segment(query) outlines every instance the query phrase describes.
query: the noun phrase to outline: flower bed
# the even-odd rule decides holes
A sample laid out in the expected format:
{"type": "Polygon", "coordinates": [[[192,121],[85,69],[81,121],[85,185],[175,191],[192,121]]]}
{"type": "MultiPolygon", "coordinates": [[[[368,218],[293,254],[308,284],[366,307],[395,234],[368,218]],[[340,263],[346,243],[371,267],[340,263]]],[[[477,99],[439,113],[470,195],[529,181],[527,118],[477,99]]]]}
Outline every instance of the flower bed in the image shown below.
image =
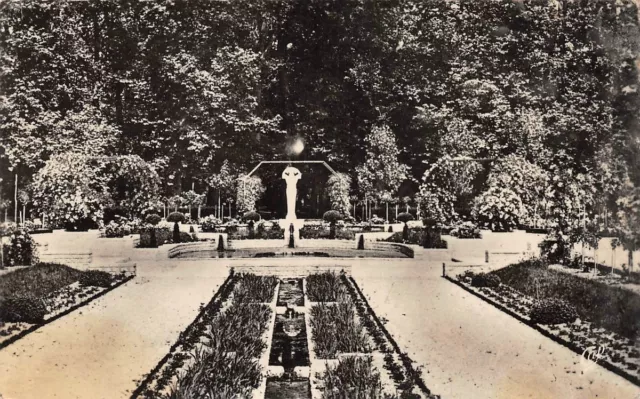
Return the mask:
{"type": "MultiPolygon", "coordinates": [[[[300,230],[300,239],[330,239],[330,228],[324,227],[323,225],[319,226],[311,225],[313,226],[305,225],[300,230]]],[[[355,240],[355,231],[344,228],[336,227],[335,235],[335,239],[342,240],[355,240]]]]}
{"type": "Polygon", "coordinates": [[[42,263],[35,266],[18,270],[14,272],[0,276],[0,348],[5,347],[40,327],[84,305],[134,277],[123,273],[114,275],[105,272],[93,270],[87,271],[80,271],[63,265],[42,263]]]}
{"type": "Polygon", "coordinates": [[[262,337],[268,328],[272,313],[271,306],[262,302],[273,298],[277,282],[275,278],[236,274],[232,272],[208,304],[202,308],[197,318],[180,336],[169,352],[158,364],[132,394],[132,398],[143,398],[204,397],[212,393],[219,394],[225,393],[227,397],[251,397],[253,391],[260,385],[263,370],[258,360],[267,347],[262,337]]]}
{"type": "MultiPolygon", "coordinates": [[[[629,300],[622,308],[616,309],[606,308],[614,304],[620,304],[616,300],[610,303],[611,293],[604,293],[604,288],[591,285],[600,283],[588,281],[573,281],[552,270],[545,269],[534,261],[527,261],[488,274],[500,276],[503,283],[496,286],[479,286],[473,283],[475,275],[469,271],[457,277],[457,281],[447,277],[448,279],[542,333],[557,342],[611,370],[636,384],[640,384],[640,347],[636,336],[630,337],[602,326],[621,327],[619,317],[629,317],[634,311],[634,300],[629,300]],[[582,287],[594,289],[595,293],[587,293],[582,287]],[[609,318],[604,319],[596,317],[609,313],[609,318]],[[592,303],[592,307],[583,307],[587,303],[592,303]],[[588,315],[593,315],[597,319],[589,319],[588,315]]],[[[636,324],[639,319],[628,319],[627,323],[636,324]]],[[[626,326],[621,332],[630,333],[626,326]]]]}
{"type": "Polygon", "coordinates": [[[380,241],[386,242],[411,244],[415,245],[419,245],[425,248],[440,249],[447,249],[447,242],[441,239],[440,234],[436,231],[431,231],[421,228],[409,228],[407,239],[403,239],[403,232],[395,232],[388,238],[380,241]]]}
{"type": "Polygon", "coordinates": [[[352,397],[354,390],[360,390],[359,397],[412,398],[434,397],[427,388],[421,378],[420,371],[413,367],[411,359],[403,353],[370,307],[353,279],[331,273],[324,273],[308,276],[307,281],[307,295],[312,300],[327,301],[323,303],[312,305],[310,309],[312,368],[314,359],[327,359],[312,386],[322,391],[322,398],[335,398],[352,397]]]}

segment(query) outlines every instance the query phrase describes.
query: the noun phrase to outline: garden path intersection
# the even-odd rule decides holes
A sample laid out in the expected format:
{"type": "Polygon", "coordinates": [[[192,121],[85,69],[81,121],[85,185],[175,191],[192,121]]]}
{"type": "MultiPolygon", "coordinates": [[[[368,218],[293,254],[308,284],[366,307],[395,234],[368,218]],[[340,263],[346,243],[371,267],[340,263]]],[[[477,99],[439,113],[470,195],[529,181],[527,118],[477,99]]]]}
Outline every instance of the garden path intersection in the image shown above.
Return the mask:
{"type": "Polygon", "coordinates": [[[415,246],[415,259],[229,259],[191,260],[167,259],[164,251],[130,251],[138,266],[137,277],[111,293],[23,338],[0,352],[0,391],[5,399],[56,398],[127,398],[142,379],[168,351],[180,332],[197,316],[200,304],[206,303],[228,275],[229,267],[255,266],[304,268],[310,265],[335,265],[348,267],[371,305],[398,343],[423,370],[423,379],[430,390],[446,398],[636,398],[640,388],[601,367],[585,367],[581,357],[456,286],[441,277],[441,262],[431,261],[428,252],[415,246]]]}

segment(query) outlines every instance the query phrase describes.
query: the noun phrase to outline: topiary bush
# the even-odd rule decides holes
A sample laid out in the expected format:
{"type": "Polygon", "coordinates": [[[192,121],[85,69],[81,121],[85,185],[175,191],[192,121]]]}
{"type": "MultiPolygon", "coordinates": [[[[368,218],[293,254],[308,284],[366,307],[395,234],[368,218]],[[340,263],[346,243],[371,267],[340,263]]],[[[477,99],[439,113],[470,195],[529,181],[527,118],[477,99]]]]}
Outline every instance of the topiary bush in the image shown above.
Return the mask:
{"type": "Polygon", "coordinates": [[[107,288],[111,286],[114,279],[110,273],[104,271],[98,270],[86,270],[79,278],[79,283],[84,286],[91,286],[107,288]]]}
{"type": "Polygon", "coordinates": [[[326,221],[330,223],[330,234],[329,238],[331,239],[335,239],[336,237],[336,223],[340,220],[342,220],[342,214],[339,212],[335,210],[331,210],[324,213],[323,218],[326,221]]]}
{"type": "Polygon", "coordinates": [[[184,222],[185,218],[185,216],[183,213],[177,212],[171,212],[167,218],[168,223],[169,222],[176,223],[180,223],[184,222]]]}
{"type": "Polygon", "coordinates": [[[343,218],[339,211],[333,210],[329,210],[323,214],[323,219],[327,222],[334,224],[343,218]]]}
{"type": "Polygon", "coordinates": [[[501,282],[500,277],[494,274],[488,273],[478,273],[472,277],[471,285],[475,287],[486,287],[495,288],[500,286],[501,282]]]}
{"type": "Polygon", "coordinates": [[[157,214],[150,214],[145,217],[145,222],[151,225],[156,225],[163,219],[157,214]]]}
{"type": "Polygon", "coordinates": [[[413,215],[407,212],[403,212],[399,214],[398,215],[397,220],[406,224],[409,221],[414,220],[413,215]]]}
{"type": "Polygon", "coordinates": [[[7,322],[23,322],[33,324],[38,324],[44,322],[44,317],[47,313],[46,305],[42,299],[36,298],[9,297],[0,301],[0,320],[7,322]]]}
{"type": "Polygon", "coordinates": [[[555,298],[552,298],[536,301],[530,311],[529,318],[530,316],[531,321],[540,324],[552,324],[573,323],[578,317],[578,315],[575,307],[564,301],[555,298]]]}
{"type": "Polygon", "coordinates": [[[260,214],[254,211],[249,211],[251,212],[246,212],[243,216],[243,220],[246,222],[252,221],[255,222],[259,221],[261,218],[260,214]]]}
{"type": "Polygon", "coordinates": [[[181,241],[181,231],[180,231],[178,223],[175,223],[173,229],[172,239],[173,243],[180,243],[181,241]]]}

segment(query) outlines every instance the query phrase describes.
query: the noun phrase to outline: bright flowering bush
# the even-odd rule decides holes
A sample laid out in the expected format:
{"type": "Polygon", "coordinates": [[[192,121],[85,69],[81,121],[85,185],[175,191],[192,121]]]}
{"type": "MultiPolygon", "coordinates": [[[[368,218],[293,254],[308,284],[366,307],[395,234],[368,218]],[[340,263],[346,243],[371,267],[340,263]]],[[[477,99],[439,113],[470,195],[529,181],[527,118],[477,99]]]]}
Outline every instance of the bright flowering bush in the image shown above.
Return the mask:
{"type": "Polygon", "coordinates": [[[472,239],[481,238],[482,236],[479,228],[472,222],[468,221],[456,225],[451,231],[450,234],[451,236],[459,238],[472,239]]]}
{"type": "Polygon", "coordinates": [[[78,228],[85,229],[103,218],[103,210],[110,200],[106,178],[100,174],[100,166],[84,155],[73,153],[64,153],[52,157],[36,174],[33,181],[34,205],[49,216],[50,223],[57,225],[64,225],[69,229],[78,228]]]}
{"type": "Polygon", "coordinates": [[[487,190],[474,199],[472,212],[475,219],[482,225],[489,228],[493,231],[510,231],[518,227],[519,222],[526,214],[526,210],[519,196],[510,189],[498,186],[490,186],[487,190]]]}
{"type": "Polygon", "coordinates": [[[132,220],[128,220],[124,218],[120,218],[117,220],[113,220],[107,224],[104,228],[104,236],[108,238],[119,238],[133,234],[138,234],[142,226],[141,220],[136,218],[132,220]]]}
{"type": "Polygon", "coordinates": [[[350,200],[349,193],[351,186],[351,178],[347,175],[340,173],[335,173],[327,180],[327,191],[331,204],[331,208],[339,212],[343,215],[349,215],[350,205],[350,200]]]}
{"type": "Polygon", "coordinates": [[[265,191],[265,188],[260,178],[253,176],[251,177],[239,180],[238,179],[237,196],[236,198],[239,212],[255,211],[256,207],[256,203],[265,191]]]}
{"type": "Polygon", "coordinates": [[[36,244],[29,233],[23,230],[14,230],[10,235],[10,243],[4,245],[4,261],[6,266],[14,266],[31,265],[37,263],[38,261],[36,244]]]}
{"type": "Polygon", "coordinates": [[[370,220],[370,223],[375,224],[384,224],[385,222],[385,220],[383,218],[379,217],[378,216],[374,214],[370,220]]]}
{"type": "Polygon", "coordinates": [[[201,229],[202,232],[215,232],[217,226],[221,225],[222,224],[221,220],[217,218],[212,215],[210,215],[200,219],[200,222],[199,222],[201,229]]]}

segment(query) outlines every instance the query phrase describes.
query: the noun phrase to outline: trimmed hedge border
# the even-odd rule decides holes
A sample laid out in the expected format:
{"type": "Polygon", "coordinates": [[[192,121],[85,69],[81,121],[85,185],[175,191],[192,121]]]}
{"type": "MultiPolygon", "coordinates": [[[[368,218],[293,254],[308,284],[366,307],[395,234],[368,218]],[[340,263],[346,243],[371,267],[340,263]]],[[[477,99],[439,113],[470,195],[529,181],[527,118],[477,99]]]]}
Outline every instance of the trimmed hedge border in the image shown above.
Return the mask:
{"type": "Polygon", "coordinates": [[[46,325],[78,309],[87,305],[94,300],[99,298],[129,281],[135,277],[135,274],[127,277],[111,287],[106,289],[98,294],[79,303],[49,319],[46,319],[42,324],[36,324],[8,339],[0,344],[0,350],[1,350],[32,332],[33,332],[46,325]]]}
{"type": "MultiPolygon", "coordinates": [[[[130,397],[132,399],[140,398],[145,391],[149,389],[149,385],[157,378],[160,371],[173,357],[177,348],[184,343],[184,339],[190,336],[191,332],[204,316],[208,308],[213,306],[218,302],[222,303],[228,298],[236,282],[236,276],[233,268],[231,268],[229,275],[218,289],[207,305],[203,307],[196,317],[179,335],[177,340],[171,347],[168,352],[144,378],[133,392],[130,397]]],[[[220,309],[219,307],[215,313],[219,313],[220,309]]]]}
{"type": "MultiPolygon", "coordinates": [[[[524,324],[527,325],[553,341],[569,349],[579,355],[583,356],[585,349],[581,348],[577,345],[569,341],[564,340],[540,327],[538,324],[531,321],[510,310],[510,309],[483,295],[470,289],[464,284],[448,276],[442,276],[447,280],[457,285],[466,291],[481,299],[500,310],[513,317],[524,324]]],[[[640,386],[640,378],[637,377],[626,372],[626,371],[604,359],[600,359],[596,364],[601,366],[619,376],[631,382],[636,385],[640,386]]]]}
{"type": "Polygon", "coordinates": [[[414,380],[417,387],[428,397],[434,397],[439,398],[439,396],[433,394],[427,386],[417,370],[413,366],[413,362],[407,354],[403,352],[395,339],[391,335],[373,310],[354,278],[343,276],[343,283],[354,288],[358,298],[364,305],[367,312],[379,329],[385,336],[387,340],[391,345],[393,349],[399,356],[407,372],[407,375],[416,376],[414,380]]]}

